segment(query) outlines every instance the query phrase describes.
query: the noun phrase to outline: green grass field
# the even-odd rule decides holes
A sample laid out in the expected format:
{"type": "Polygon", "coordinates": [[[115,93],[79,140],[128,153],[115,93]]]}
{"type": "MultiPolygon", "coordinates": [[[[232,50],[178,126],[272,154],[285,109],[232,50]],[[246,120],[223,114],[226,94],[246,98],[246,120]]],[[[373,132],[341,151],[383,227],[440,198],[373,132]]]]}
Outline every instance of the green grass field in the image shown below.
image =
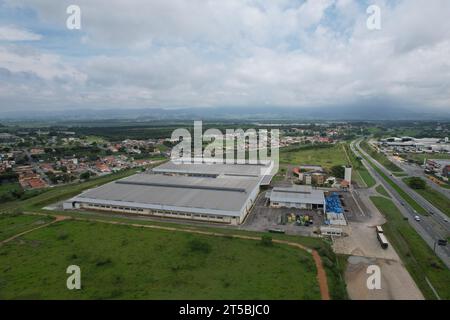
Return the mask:
{"type": "Polygon", "coordinates": [[[370,156],[376,160],[387,169],[392,172],[402,173],[404,171],[388,159],[385,155],[380,152],[378,152],[371,147],[367,142],[368,141],[362,141],[360,145],[363,150],[367,152],[370,156]]]}
{"type": "Polygon", "coordinates": [[[90,222],[64,221],[33,232],[0,248],[0,299],[146,299],[319,299],[320,295],[316,278],[316,269],[311,255],[304,251],[284,245],[263,246],[260,241],[255,241],[198,235],[160,230],[150,230],[139,228],[90,222]],[[69,291],[66,287],[66,268],[73,264],[81,267],[82,290],[69,291]]]}
{"type": "Polygon", "coordinates": [[[15,182],[13,183],[6,183],[0,184],[0,204],[1,202],[3,197],[6,199],[11,198],[12,200],[13,196],[11,196],[13,195],[9,196],[10,193],[15,191],[19,191],[22,189],[19,183],[15,182]]]}
{"type": "Polygon", "coordinates": [[[426,282],[425,277],[429,279],[441,298],[446,300],[450,299],[450,272],[438,257],[434,253],[414,229],[409,225],[408,221],[405,221],[401,213],[391,200],[381,197],[370,197],[375,206],[384,214],[388,222],[383,225],[384,232],[387,236],[388,240],[394,247],[401,258],[407,269],[424,295],[426,299],[436,299],[432,290],[426,282]]]}
{"type": "Polygon", "coordinates": [[[378,193],[386,197],[389,197],[390,199],[390,196],[386,190],[382,185],[378,185],[375,189],[378,193]]]}
{"type": "MultiPolygon", "coordinates": [[[[415,191],[428,201],[434,206],[450,217],[450,199],[448,198],[444,195],[443,194],[436,191],[427,185],[425,185],[425,189],[412,189],[415,191]]],[[[409,179],[411,178],[404,178],[405,183],[408,184],[409,179]]]]}
{"type": "Polygon", "coordinates": [[[369,188],[373,187],[376,183],[375,179],[374,179],[365,167],[361,162],[355,155],[351,150],[349,144],[345,144],[345,149],[348,156],[353,167],[352,178],[355,179],[358,184],[364,186],[364,185],[369,188]]]}
{"type": "Polygon", "coordinates": [[[13,183],[8,183],[0,184],[0,195],[4,193],[8,193],[8,192],[16,190],[20,190],[21,188],[19,184],[20,183],[15,182],[13,183]]]}
{"type": "Polygon", "coordinates": [[[403,172],[393,172],[393,175],[397,177],[404,177],[408,176],[408,174],[403,172]]]}
{"type": "Polygon", "coordinates": [[[27,230],[37,227],[41,225],[49,222],[53,220],[51,217],[38,216],[24,215],[18,215],[0,214],[0,241],[7,239],[15,235],[27,230]]]}
{"type": "Polygon", "coordinates": [[[304,165],[308,164],[319,165],[327,169],[337,165],[344,165],[348,163],[344,150],[341,144],[337,144],[335,145],[316,146],[294,147],[288,147],[280,149],[280,164],[304,165]]]}
{"type": "Polygon", "coordinates": [[[90,143],[94,143],[94,142],[98,144],[103,144],[108,142],[103,138],[98,136],[86,136],[85,141],[86,139],[86,142],[90,143]]]}

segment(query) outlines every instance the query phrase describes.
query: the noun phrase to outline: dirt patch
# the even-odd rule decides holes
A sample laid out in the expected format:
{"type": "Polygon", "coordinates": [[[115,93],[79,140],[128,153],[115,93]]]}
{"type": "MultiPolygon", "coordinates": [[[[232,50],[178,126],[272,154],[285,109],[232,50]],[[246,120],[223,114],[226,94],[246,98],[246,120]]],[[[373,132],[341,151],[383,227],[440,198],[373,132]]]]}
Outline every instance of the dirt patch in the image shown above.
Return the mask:
{"type": "Polygon", "coordinates": [[[333,248],[336,253],[349,255],[362,256],[372,258],[378,258],[399,260],[398,256],[392,246],[390,246],[386,249],[382,249],[376,235],[375,227],[364,223],[352,223],[347,227],[342,230],[349,235],[348,236],[334,239],[333,248]]]}
{"type": "Polygon", "coordinates": [[[345,280],[347,284],[347,291],[351,299],[366,300],[423,300],[424,298],[411,277],[404,267],[400,262],[391,260],[351,256],[348,260],[347,269],[345,273],[345,280]],[[367,288],[367,280],[370,275],[366,272],[369,265],[376,265],[380,267],[381,275],[381,289],[375,289],[371,290],[367,288]]]}

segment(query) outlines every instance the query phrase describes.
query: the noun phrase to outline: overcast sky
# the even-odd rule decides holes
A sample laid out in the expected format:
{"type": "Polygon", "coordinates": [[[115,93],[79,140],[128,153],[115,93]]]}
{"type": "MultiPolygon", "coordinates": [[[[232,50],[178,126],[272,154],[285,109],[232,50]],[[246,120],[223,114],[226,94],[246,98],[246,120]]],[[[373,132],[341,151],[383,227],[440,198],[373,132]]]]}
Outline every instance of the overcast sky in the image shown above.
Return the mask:
{"type": "Polygon", "coordinates": [[[266,106],[314,107],[364,103],[375,100],[430,109],[450,110],[450,0],[361,1],[347,0],[146,0],[0,0],[0,111],[19,110],[55,110],[85,108],[109,108],[266,106]],[[81,9],[81,30],[69,30],[66,26],[66,7],[76,3],[81,9]],[[366,7],[376,3],[381,9],[381,30],[368,30],[366,7]]]}

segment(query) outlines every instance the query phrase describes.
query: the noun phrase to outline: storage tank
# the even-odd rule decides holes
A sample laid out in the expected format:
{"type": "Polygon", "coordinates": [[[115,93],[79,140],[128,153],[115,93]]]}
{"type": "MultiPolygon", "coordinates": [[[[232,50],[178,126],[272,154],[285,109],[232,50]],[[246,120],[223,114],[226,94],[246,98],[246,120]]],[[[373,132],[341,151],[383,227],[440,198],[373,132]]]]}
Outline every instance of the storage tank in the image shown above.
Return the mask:
{"type": "Polygon", "coordinates": [[[352,168],[351,166],[345,166],[345,170],[344,179],[350,183],[348,184],[351,184],[352,168]]]}

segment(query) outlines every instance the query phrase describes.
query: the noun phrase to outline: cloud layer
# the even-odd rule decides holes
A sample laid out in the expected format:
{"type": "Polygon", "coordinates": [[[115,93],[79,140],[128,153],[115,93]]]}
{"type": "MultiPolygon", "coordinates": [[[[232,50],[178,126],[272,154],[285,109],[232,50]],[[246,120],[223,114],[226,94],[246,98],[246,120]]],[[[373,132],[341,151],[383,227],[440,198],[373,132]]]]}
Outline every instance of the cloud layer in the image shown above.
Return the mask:
{"type": "Polygon", "coordinates": [[[0,10],[33,12],[37,31],[21,26],[20,18],[0,28],[0,98],[2,109],[27,110],[37,107],[50,109],[91,107],[96,108],[217,106],[275,106],[314,107],[351,104],[373,100],[380,100],[425,108],[447,110],[450,106],[450,19],[446,16],[450,9],[450,1],[444,0],[373,1],[381,7],[382,29],[378,31],[367,30],[366,24],[368,3],[353,0],[275,1],[241,0],[214,1],[210,0],[94,1],[78,0],[82,13],[82,31],[65,30],[66,8],[71,1],[33,0],[16,0],[0,3],[0,10]],[[20,40],[40,40],[25,43],[20,40]]]}
{"type": "Polygon", "coordinates": [[[7,26],[0,26],[0,41],[34,41],[42,39],[41,35],[22,29],[9,25],[5,25],[7,26]]]}

